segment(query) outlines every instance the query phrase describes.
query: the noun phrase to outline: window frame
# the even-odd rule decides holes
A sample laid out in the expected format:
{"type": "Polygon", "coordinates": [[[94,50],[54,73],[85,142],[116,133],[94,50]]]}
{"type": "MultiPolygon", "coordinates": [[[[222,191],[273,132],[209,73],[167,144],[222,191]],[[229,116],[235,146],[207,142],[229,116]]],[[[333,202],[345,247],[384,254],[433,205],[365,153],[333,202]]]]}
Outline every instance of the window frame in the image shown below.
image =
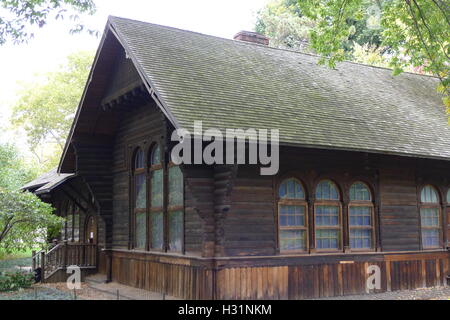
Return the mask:
{"type": "Polygon", "coordinates": [[[419,211],[420,233],[420,247],[422,251],[429,251],[442,249],[444,248],[443,231],[443,218],[441,204],[441,199],[438,188],[431,184],[424,184],[419,189],[419,211]],[[422,221],[422,209],[437,209],[438,221],[439,225],[431,227],[427,226],[423,226],[422,221]],[[423,241],[423,230],[438,230],[439,234],[438,235],[439,242],[438,246],[432,247],[425,247],[423,241]],[[423,190],[428,187],[431,187],[436,194],[437,202],[434,203],[430,202],[422,202],[422,194],[423,190]]]}
{"type": "Polygon", "coordinates": [[[146,208],[136,208],[137,195],[136,188],[136,177],[140,175],[144,175],[144,180],[147,188],[147,175],[145,165],[145,153],[141,146],[136,146],[132,154],[132,198],[132,232],[133,230],[132,239],[132,249],[137,250],[147,250],[148,234],[147,212],[148,202],[148,198],[147,191],[145,192],[146,196],[146,208]],[[145,236],[146,238],[144,247],[138,247],[137,244],[137,229],[136,231],[137,223],[137,215],[143,213],[145,214],[146,228],[145,236]],[[136,161],[139,150],[142,154],[143,160],[143,168],[136,168],[136,161]]]}
{"type": "Polygon", "coordinates": [[[161,145],[161,143],[157,142],[153,142],[150,147],[148,151],[149,156],[146,165],[148,169],[147,180],[147,200],[148,198],[147,207],[147,227],[148,225],[147,234],[147,241],[146,250],[152,252],[165,252],[166,250],[165,236],[167,231],[166,224],[165,204],[164,201],[166,184],[165,177],[165,169],[164,169],[161,145]],[[163,218],[163,239],[162,248],[152,248],[152,218],[152,213],[157,213],[161,211],[163,218]],[[162,179],[163,183],[162,190],[162,207],[152,207],[152,180],[154,171],[162,170],[162,179]],[[153,164],[153,155],[156,149],[159,149],[160,155],[159,154],[160,163],[156,164],[153,164]]]}
{"type": "Polygon", "coordinates": [[[348,189],[349,193],[349,197],[347,217],[348,223],[348,241],[349,241],[348,245],[351,252],[376,252],[376,234],[375,211],[374,198],[372,190],[368,184],[362,181],[358,180],[350,184],[350,188],[348,189]],[[371,220],[371,228],[370,226],[371,234],[371,248],[351,248],[351,229],[359,229],[366,230],[370,228],[363,226],[350,226],[350,211],[352,207],[370,207],[371,215],[370,214],[371,220]],[[370,196],[369,200],[351,200],[350,195],[350,189],[357,183],[363,184],[368,191],[370,196]]]}
{"type": "Polygon", "coordinates": [[[310,248],[309,225],[309,208],[307,200],[307,192],[305,187],[301,180],[293,176],[288,176],[281,179],[276,188],[277,194],[277,251],[282,254],[308,253],[310,248]],[[290,226],[286,227],[281,225],[280,220],[281,216],[280,212],[283,205],[292,206],[303,206],[305,209],[304,214],[305,222],[305,226],[290,226]],[[280,235],[282,230],[300,230],[305,232],[305,250],[298,249],[294,250],[281,250],[281,242],[280,235]],[[279,193],[281,185],[289,180],[293,180],[297,182],[301,187],[304,195],[303,199],[281,198],[279,193]]]}
{"type": "Polygon", "coordinates": [[[314,191],[314,207],[313,214],[314,228],[313,232],[314,238],[314,247],[316,252],[323,253],[334,253],[343,251],[343,213],[342,196],[341,191],[337,184],[333,180],[326,178],[319,181],[315,186],[314,191]],[[317,212],[317,206],[334,206],[338,208],[338,226],[317,226],[316,222],[317,212]],[[317,230],[338,230],[338,248],[334,249],[328,248],[318,248],[317,243],[317,230]],[[317,199],[316,197],[317,189],[320,184],[326,181],[331,182],[334,186],[336,190],[339,199],[335,200],[317,199]]]}
{"type": "Polygon", "coordinates": [[[169,202],[170,196],[170,192],[169,188],[170,184],[169,177],[169,169],[175,167],[180,167],[171,161],[167,164],[167,240],[167,251],[173,253],[180,253],[185,254],[185,188],[185,184],[184,175],[181,170],[183,186],[183,196],[182,200],[183,204],[180,206],[170,206],[169,202]],[[180,251],[170,250],[169,245],[170,229],[169,216],[171,212],[176,212],[181,210],[182,214],[182,220],[181,249],[180,251]]]}

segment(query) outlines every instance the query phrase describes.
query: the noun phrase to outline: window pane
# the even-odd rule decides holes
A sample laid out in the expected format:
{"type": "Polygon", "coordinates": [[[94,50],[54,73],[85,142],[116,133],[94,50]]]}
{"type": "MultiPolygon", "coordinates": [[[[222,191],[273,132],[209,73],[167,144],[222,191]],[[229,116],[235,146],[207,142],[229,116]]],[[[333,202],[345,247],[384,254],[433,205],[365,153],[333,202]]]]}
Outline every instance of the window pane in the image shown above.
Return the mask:
{"type": "Polygon", "coordinates": [[[421,221],[422,227],[439,227],[440,223],[439,222],[439,209],[437,208],[421,208],[420,212],[421,214],[421,221]]]}
{"type": "Polygon", "coordinates": [[[305,194],[303,188],[299,182],[297,180],[293,179],[288,179],[283,182],[280,186],[279,190],[279,194],[280,198],[289,199],[305,199],[305,194]]]}
{"type": "Polygon", "coordinates": [[[449,204],[450,206],[450,188],[447,193],[447,204],[449,204]]]}
{"type": "Polygon", "coordinates": [[[152,150],[151,157],[151,161],[150,165],[156,165],[161,163],[160,151],[160,147],[158,146],[157,146],[152,150]]]}
{"type": "Polygon", "coordinates": [[[317,205],[315,211],[315,221],[317,226],[335,226],[339,225],[339,207],[337,206],[333,206],[317,205]]]}
{"type": "Polygon", "coordinates": [[[72,215],[71,213],[67,215],[66,219],[67,235],[66,233],[67,238],[65,238],[69,241],[72,241],[72,237],[73,221],[73,213],[72,215]]]}
{"type": "Polygon", "coordinates": [[[169,206],[182,206],[183,204],[183,176],[180,168],[178,167],[173,167],[169,168],[169,206]]]}
{"type": "Polygon", "coordinates": [[[437,193],[435,189],[431,186],[427,186],[423,188],[421,194],[421,202],[426,203],[439,203],[437,193]]]}
{"type": "Polygon", "coordinates": [[[306,231],[300,230],[280,230],[280,251],[295,250],[306,250],[306,231]]]}
{"type": "Polygon", "coordinates": [[[316,198],[319,200],[339,200],[339,195],[336,187],[333,182],[329,181],[330,180],[326,180],[321,182],[320,182],[316,190],[316,198]]]}
{"type": "Polygon", "coordinates": [[[136,224],[135,228],[136,228],[135,234],[136,234],[135,244],[136,248],[143,249],[145,248],[146,242],[146,214],[144,213],[137,213],[136,216],[136,224]]]}
{"type": "Polygon", "coordinates": [[[350,232],[350,247],[354,249],[370,249],[372,246],[372,233],[371,229],[351,229],[350,232]]]}
{"type": "Polygon", "coordinates": [[[154,249],[162,249],[163,247],[163,213],[161,212],[153,212],[150,214],[151,222],[151,247],[154,249]]]}
{"type": "Polygon", "coordinates": [[[141,149],[139,149],[136,151],[135,160],[135,169],[140,169],[144,168],[144,154],[141,149]]]}
{"type": "Polygon", "coordinates": [[[436,248],[440,246],[439,241],[439,229],[425,229],[427,230],[422,230],[422,243],[424,248],[436,248]]]}
{"type": "Polygon", "coordinates": [[[361,207],[351,206],[349,209],[350,216],[349,223],[350,226],[371,226],[372,224],[371,219],[372,221],[371,212],[372,208],[370,207],[361,207]]]}
{"type": "Polygon", "coordinates": [[[79,241],[80,241],[79,233],[80,223],[80,215],[78,211],[74,213],[74,241],[78,242],[79,241]]]}
{"type": "Polygon", "coordinates": [[[181,211],[176,211],[174,212],[169,212],[169,250],[174,251],[181,251],[182,249],[183,226],[183,212],[181,211]]]}
{"type": "Polygon", "coordinates": [[[281,227],[304,226],[305,226],[305,206],[287,205],[281,205],[279,214],[280,224],[281,227]]]}
{"type": "Polygon", "coordinates": [[[163,170],[154,170],[156,171],[152,171],[151,186],[151,207],[155,208],[164,206],[163,205],[163,170]]]}
{"type": "Polygon", "coordinates": [[[140,209],[145,209],[146,207],[146,185],[145,174],[140,174],[135,176],[135,189],[136,199],[135,208],[140,209]]]}
{"type": "Polygon", "coordinates": [[[369,201],[371,200],[371,196],[369,191],[366,185],[362,183],[358,182],[358,183],[353,184],[350,189],[350,200],[355,201],[369,201]]]}
{"type": "Polygon", "coordinates": [[[338,249],[339,245],[339,230],[333,229],[331,230],[316,230],[316,244],[318,249],[338,249]]]}

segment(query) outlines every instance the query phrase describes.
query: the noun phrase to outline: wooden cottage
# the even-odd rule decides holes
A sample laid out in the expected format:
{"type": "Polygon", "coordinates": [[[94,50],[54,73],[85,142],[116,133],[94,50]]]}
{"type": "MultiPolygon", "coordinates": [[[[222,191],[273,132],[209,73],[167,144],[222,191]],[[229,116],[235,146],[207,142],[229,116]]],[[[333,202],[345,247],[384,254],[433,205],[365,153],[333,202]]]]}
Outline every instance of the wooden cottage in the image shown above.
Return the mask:
{"type": "Polygon", "coordinates": [[[445,285],[449,276],[450,198],[450,129],[441,98],[436,92],[437,78],[406,73],[393,78],[390,70],[347,62],[330,69],[317,65],[317,56],[267,47],[267,38],[243,31],[231,40],[110,16],[99,48],[60,163],[55,183],[42,181],[31,188],[54,205],[58,214],[68,218],[61,236],[64,241],[51,252],[42,254],[47,280],[71,263],[105,275],[108,280],[188,299],[296,299],[365,293],[445,285]],[[242,164],[175,164],[171,161],[172,131],[181,128],[192,129],[194,121],[202,121],[204,129],[280,129],[280,165],[277,175],[260,175],[260,165],[242,164]],[[369,277],[378,273],[380,278],[367,287],[369,277]],[[93,245],[97,254],[88,260],[93,245]]]}

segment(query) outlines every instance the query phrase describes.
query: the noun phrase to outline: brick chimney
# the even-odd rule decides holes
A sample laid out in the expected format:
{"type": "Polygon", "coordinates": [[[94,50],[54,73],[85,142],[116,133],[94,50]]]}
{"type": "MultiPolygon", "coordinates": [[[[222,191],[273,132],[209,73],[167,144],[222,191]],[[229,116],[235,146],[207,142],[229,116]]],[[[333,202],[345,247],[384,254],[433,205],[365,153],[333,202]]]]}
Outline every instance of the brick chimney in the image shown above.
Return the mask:
{"type": "Polygon", "coordinates": [[[240,31],[234,36],[234,40],[236,40],[248,42],[267,46],[269,45],[269,38],[265,36],[255,32],[245,31],[240,31]]]}

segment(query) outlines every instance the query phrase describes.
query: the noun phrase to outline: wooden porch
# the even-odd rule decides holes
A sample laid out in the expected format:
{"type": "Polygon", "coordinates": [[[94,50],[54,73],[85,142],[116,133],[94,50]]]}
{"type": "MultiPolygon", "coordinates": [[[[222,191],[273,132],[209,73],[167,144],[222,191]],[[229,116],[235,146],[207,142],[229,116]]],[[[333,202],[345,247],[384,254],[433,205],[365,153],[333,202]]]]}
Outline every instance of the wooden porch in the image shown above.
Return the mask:
{"type": "Polygon", "coordinates": [[[41,269],[41,282],[60,282],[65,281],[69,275],[66,270],[70,266],[76,266],[80,268],[82,273],[82,277],[97,272],[98,253],[97,244],[72,243],[65,241],[58,244],[49,250],[44,250],[37,252],[33,252],[32,259],[32,269],[34,270],[41,269]]]}

